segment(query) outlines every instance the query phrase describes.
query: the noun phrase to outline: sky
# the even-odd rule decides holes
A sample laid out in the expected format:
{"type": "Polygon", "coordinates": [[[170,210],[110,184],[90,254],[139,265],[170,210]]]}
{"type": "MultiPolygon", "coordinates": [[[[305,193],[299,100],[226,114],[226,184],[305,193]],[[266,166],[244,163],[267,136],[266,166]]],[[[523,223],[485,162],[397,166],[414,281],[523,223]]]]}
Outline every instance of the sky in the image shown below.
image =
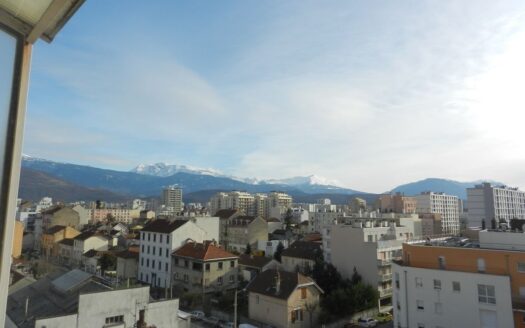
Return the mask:
{"type": "Polygon", "coordinates": [[[488,178],[525,189],[525,91],[525,1],[513,1],[254,1],[87,1],[50,44],[39,41],[34,48],[23,152],[35,157],[127,171],[141,163],[163,162],[209,168],[240,177],[281,178],[314,174],[336,181],[339,185],[370,192],[383,192],[401,184],[431,177],[470,181],[488,178]]]}

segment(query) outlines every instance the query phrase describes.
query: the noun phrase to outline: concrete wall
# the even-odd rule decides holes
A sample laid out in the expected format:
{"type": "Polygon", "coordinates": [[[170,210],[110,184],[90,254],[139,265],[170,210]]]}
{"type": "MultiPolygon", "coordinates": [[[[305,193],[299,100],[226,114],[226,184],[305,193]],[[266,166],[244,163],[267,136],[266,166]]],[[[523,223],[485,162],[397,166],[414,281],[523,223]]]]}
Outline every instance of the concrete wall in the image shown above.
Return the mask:
{"type": "Polygon", "coordinates": [[[394,276],[399,276],[399,288],[394,287],[394,325],[401,327],[418,327],[418,324],[422,324],[426,327],[482,327],[480,320],[480,311],[490,311],[497,316],[497,327],[514,327],[514,324],[510,294],[510,280],[508,276],[504,276],[476,273],[469,273],[445,270],[425,269],[401,266],[393,264],[394,276]],[[478,284],[495,286],[496,304],[481,303],[478,299],[478,284]],[[460,292],[453,291],[452,282],[460,282],[460,292]],[[434,279],[441,280],[441,289],[434,289],[434,279]],[[416,287],[416,277],[422,281],[422,287],[416,287]],[[418,300],[422,301],[424,309],[418,309],[417,304],[418,300]],[[441,303],[442,313],[436,311],[437,303],[441,303]]]}
{"type": "Polygon", "coordinates": [[[35,328],[39,328],[43,327],[50,328],[69,328],[76,327],[77,321],[77,314],[71,314],[73,315],[68,315],[64,316],[48,318],[43,319],[39,319],[35,321],[35,328]]]}
{"type": "Polygon", "coordinates": [[[149,325],[153,325],[159,328],[162,327],[171,327],[175,328],[179,327],[179,321],[177,316],[177,312],[179,307],[179,300],[177,299],[163,301],[150,303],[147,308],[145,315],[145,322],[149,325]]]}

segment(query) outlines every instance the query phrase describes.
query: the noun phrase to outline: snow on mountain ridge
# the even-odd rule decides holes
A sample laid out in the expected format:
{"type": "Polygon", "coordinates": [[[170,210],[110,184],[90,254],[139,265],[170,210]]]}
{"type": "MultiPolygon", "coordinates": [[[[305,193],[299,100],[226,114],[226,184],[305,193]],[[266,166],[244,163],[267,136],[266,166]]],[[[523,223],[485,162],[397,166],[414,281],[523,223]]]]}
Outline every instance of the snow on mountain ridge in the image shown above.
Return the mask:
{"type": "Polygon", "coordinates": [[[163,177],[171,176],[177,173],[184,173],[206,175],[229,178],[238,181],[253,185],[262,184],[271,184],[296,185],[310,185],[341,186],[339,182],[335,180],[331,180],[315,175],[311,175],[303,177],[299,176],[290,178],[278,179],[242,178],[224,174],[221,171],[209,168],[204,169],[185,165],[178,165],[159,162],[154,164],[140,164],[130,171],[135,173],[163,177]]]}

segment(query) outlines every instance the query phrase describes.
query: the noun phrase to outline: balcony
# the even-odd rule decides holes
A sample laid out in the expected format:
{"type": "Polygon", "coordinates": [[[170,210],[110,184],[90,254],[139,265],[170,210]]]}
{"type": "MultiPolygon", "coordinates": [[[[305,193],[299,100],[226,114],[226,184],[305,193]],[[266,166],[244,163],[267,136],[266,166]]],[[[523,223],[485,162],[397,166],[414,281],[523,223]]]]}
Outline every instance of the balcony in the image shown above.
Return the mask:
{"type": "Polygon", "coordinates": [[[512,297],[512,309],[516,311],[525,312],[525,297],[512,297]]]}
{"type": "Polygon", "coordinates": [[[388,259],[378,259],[377,261],[377,265],[381,267],[384,266],[390,266],[392,262],[392,260],[388,259]]]}
{"type": "Polygon", "coordinates": [[[392,275],[391,273],[383,274],[379,273],[378,276],[379,280],[383,282],[385,281],[389,281],[392,280],[392,275]]]}
{"type": "Polygon", "coordinates": [[[379,296],[380,298],[387,297],[392,295],[392,288],[386,288],[384,289],[379,289],[379,296]]]}

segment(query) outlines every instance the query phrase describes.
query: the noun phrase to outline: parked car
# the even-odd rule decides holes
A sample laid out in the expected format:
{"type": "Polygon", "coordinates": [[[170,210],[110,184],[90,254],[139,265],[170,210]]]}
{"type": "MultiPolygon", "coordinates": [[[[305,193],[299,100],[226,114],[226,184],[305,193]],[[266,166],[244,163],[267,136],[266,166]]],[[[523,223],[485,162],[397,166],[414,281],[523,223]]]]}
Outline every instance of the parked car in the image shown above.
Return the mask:
{"type": "Polygon", "coordinates": [[[196,319],[197,320],[202,320],[206,317],[205,316],[204,312],[200,311],[192,311],[191,314],[192,318],[196,319]]]}
{"type": "Polygon", "coordinates": [[[205,317],[204,316],[203,321],[210,324],[214,326],[218,325],[220,320],[216,317],[215,316],[211,316],[209,317],[205,317]]]}
{"type": "Polygon", "coordinates": [[[219,327],[222,328],[234,328],[234,324],[233,322],[229,322],[222,320],[220,320],[219,323],[219,327]]]}
{"type": "Polygon", "coordinates": [[[357,322],[360,328],[361,327],[376,327],[378,321],[372,318],[359,318],[357,322]]]}
{"type": "Polygon", "coordinates": [[[388,322],[393,320],[393,317],[391,313],[386,312],[384,313],[379,313],[377,316],[378,321],[381,322],[388,322]]]}

